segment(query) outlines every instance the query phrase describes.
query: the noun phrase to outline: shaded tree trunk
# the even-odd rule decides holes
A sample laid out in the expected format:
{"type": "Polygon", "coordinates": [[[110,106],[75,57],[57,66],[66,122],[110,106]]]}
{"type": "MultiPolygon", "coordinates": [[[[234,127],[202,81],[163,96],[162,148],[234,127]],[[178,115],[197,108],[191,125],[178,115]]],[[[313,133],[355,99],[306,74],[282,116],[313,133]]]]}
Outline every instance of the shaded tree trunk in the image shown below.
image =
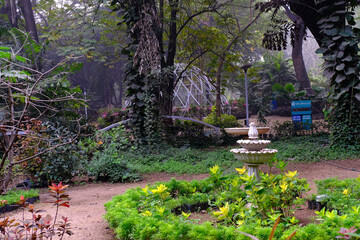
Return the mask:
{"type": "Polygon", "coordinates": [[[33,38],[36,42],[39,42],[36,24],[35,21],[32,6],[30,0],[19,0],[18,4],[21,10],[25,20],[25,27],[26,31],[30,33],[33,38]]]}
{"type": "Polygon", "coordinates": [[[296,34],[293,39],[292,54],[293,65],[295,70],[296,79],[299,84],[299,90],[306,90],[307,95],[309,95],[309,96],[313,94],[310,82],[305,65],[303,55],[303,41],[306,31],[305,25],[304,22],[302,18],[294,14],[285,6],[286,14],[289,18],[289,19],[295,23],[297,29],[296,34]]]}
{"type": "Polygon", "coordinates": [[[14,27],[17,28],[18,26],[18,18],[17,13],[16,0],[5,0],[4,3],[4,4],[1,9],[1,13],[3,13],[7,15],[9,21],[10,27],[14,27]]]}
{"type": "MultiPolygon", "coordinates": [[[[317,23],[322,17],[329,16],[333,12],[340,10],[344,10],[346,4],[334,5],[334,0],[327,0],[317,4],[315,0],[294,0],[288,2],[291,10],[293,12],[298,16],[301,17],[306,27],[310,30],[320,47],[324,36],[320,31],[319,27],[317,23]],[[332,9],[329,9],[324,12],[320,13],[319,9],[325,6],[332,6],[332,9]]],[[[345,22],[345,17],[339,21],[345,22]]]]}
{"type": "Polygon", "coordinates": [[[222,70],[225,59],[225,54],[221,56],[217,70],[216,77],[216,83],[215,87],[216,97],[216,116],[220,118],[221,116],[221,84],[222,70]]]}
{"type": "Polygon", "coordinates": [[[164,115],[172,115],[172,107],[173,93],[175,81],[175,77],[172,69],[175,63],[176,48],[177,32],[177,16],[178,10],[179,0],[169,0],[169,3],[171,10],[169,34],[168,50],[166,60],[165,67],[165,71],[169,73],[165,74],[166,77],[165,82],[165,89],[163,89],[164,95],[163,108],[161,113],[164,115]]]}
{"type": "Polygon", "coordinates": [[[226,61],[226,56],[228,52],[231,48],[236,42],[238,38],[238,36],[236,36],[228,45],[225,50],[220,57],[220,59],[218,65],[216,76],[216,83],[215,87],[216,97],[216,115],[217,117],[221,117],[221,84],[222,72],[225,59],[226,61]]]}

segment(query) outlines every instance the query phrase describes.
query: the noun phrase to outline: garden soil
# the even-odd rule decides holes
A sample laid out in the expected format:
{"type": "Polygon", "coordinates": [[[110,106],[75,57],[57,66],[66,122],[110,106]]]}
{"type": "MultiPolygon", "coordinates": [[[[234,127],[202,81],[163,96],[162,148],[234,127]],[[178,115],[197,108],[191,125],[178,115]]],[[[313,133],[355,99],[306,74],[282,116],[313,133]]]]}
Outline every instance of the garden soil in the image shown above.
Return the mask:
{"type": "MultiPolygon", "coordinates": [[[[109,229],[107,224],[103,217],[105,213],[104,203],[108,202],[113,196],[124,193],[127,189],[137,187],[143,187],[147,184],[151,184],[158,181],[167,181],[174,177],[179,180],[185,180],[202,179],[208,176],[208,174],[194,175],[177,175],[173,174],[157,173],[158,174],[145,175],[143,181],[135,183],[86,183],[83,185],[74,185],[70,186],[68,192],[71,198],[69,208],[61,208],[60,215],[70,218],[71,222],[71,227],[74,235],[64,239],[85,240],[110,240],[115,239],[113,231],[109,229]]],[[[293,171],[297,170],[300,178],[305,178],[309,180],[310,186],[312,188],[311,193],[316,193],[315,188],[315,181],[332,177],[338,177],[339,179],[350,178],[355,178],[359,176],[360,172],[355,170],[360,170],[360,159],[356,160],[346,160],[306,163],[289,163],[287,170],[293,171]]],[[[40,196],[40,203],[35,204],[36,209],[44,209],[54,217],[53,207],[48,203],[43,203],[51,200],[44,189],[40,196]]],[[[311,221],[312,216],[315,216],[314,212],[306,209],[304,205],[301,210],[297,211],[296,216],[305,224],[311,221]]],[[[20,211],[11,213],[10,216],[19,219],[22,215],[20,211]]],[[[268,166],[262,166],[261,170],[265,172],[271,172],[268,166]]],[[[272,169],[272,173],[278,173],[277,169],[272,169]]]]}

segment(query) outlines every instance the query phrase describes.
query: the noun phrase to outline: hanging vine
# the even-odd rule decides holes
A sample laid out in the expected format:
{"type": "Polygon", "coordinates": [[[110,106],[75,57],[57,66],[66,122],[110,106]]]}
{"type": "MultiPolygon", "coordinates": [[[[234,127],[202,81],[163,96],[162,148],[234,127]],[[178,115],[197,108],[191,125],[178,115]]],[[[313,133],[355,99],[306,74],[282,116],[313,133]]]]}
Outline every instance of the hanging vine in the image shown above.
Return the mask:
{"type": "Polygon", "coordinates": [[[359,76],[360,68],[359,64],[360,60],[358,43],[360,35],[360,29],[355,27],[355,22],[353,9],[343,1],[333,6],[327,6],[321,9],[323,13],[330,12],[332,13],[318,22],[321,33],[325,36],[322,42],[321,48],[316,51],[323,54],[324,62],[325,74],[330,80],[331,91],[329,97],[329,101],[331,106],[329,110],[330,114],[330,119],[332,127],[331,132],[331,138],[332,144],[338,144],[355,145],[359,143],[360,125],[359,117],[360,115],[360,81],[359,76]],[[338,8],[341,3],[344,9],[334,11],[330,11],[334,6],[338,8]]]}
{"type": "Polygon", "coordinates": [[[154,29],[159,23],[157,18],[155,2],[151,0],[144,0],[140,1],[134,0],[115,0],[110,4],[114,7],[114,11],[118,11],[122,15],[127,26],[127,33],[130,39],[130,42],[127,47],[123,49],[123,53],[127,55],[129,63],[126,68],[126,77],[125,81],[126,89],[126,94],[131,103],[129,107],[130,119],[129,124],[131,127],[134,138],[137,145],[152,145],[160,140],[159,127],[160,121],[158,121],[159,115],[158,104],[156,96],[159,91],[158,86],[158,81],[155,73],[159,71],[160,65],[159,46],[154,29]]]}

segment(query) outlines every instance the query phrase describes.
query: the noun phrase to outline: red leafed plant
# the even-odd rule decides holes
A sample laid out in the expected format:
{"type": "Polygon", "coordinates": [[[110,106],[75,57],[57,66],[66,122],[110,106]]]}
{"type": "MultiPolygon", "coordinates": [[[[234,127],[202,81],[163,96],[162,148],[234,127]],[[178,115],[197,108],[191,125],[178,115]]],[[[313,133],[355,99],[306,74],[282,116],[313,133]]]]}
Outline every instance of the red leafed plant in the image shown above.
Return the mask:
{"type": "MultiPolygon", "coordinates": [[[[47,203],[53,203],[56,208],[55,218],[48,214],[43,215],[39,214],[45,211],[41,210],[36,210],[33,205],[27,203],[25,198],[21,196],[17,204],[21,205],[23,212],[23,216],[21,220],[10,219],[4,212],[2,221],[0,219],[0,239],[9,240],[15,239],[18,240],[38,240],[49,239],[51,240],[57,235],[60,240],[66,235],[70,235],[74,234],[70,230],[70,226],[68,218],[64,217],[59,221],[57,220],[60,207],[70,207],[69,202],[69,196],[66,192],[67,185],[63,185],[61,181],[59,184],[52,184],[49,188],[50,195],[55,199],[47,203]],[[26,208],[32,217],[28,219],[25,218],[25,212],[26,208]]],[[[0,206],[6,203],[0,202],[0,206]]]]}
{"type": "Polygon", "coordinates": [[[354,226],[348,229],[341,227],[340,231],[338,233],[342,234],[342,236],[336,236],[336,238],[341,239],[351,239],[352,236],[360,237],[356,234],[354,233],[359,229],[355,229],[355,226],[354,226]]]}

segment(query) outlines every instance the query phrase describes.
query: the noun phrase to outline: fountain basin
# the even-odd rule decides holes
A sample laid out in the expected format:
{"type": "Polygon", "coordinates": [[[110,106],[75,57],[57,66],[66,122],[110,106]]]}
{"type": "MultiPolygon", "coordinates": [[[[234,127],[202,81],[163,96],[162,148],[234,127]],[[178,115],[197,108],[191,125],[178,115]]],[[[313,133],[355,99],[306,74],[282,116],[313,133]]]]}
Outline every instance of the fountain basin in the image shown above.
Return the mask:
{"type": "Polygon", "coordinates": [[[271,143],[271,141],[269,140],[238,140],[237,143],[241,145],[242,148],[244,148],[249,151],[259,151],[265,148],[266,148],[267,145],[271,143]]]}
{"type": "Polygon", "coordinates": [[[242,149],[231,149],[230,152],[234,153],[235,157],[239,160],[243,162],[248,165],[260,165],[265,163],[271,160],[275,155],[278,151],[275,149],[266,149],[266,148],[259,151],[249,151],[244,148],[240,148],[242,149]]]}
{"type": "MultiPolygon", "coordinates": [[[[224,128],[224,129],[228,134],[233,135],[248,135],[249,127],[245,127],[243,128],[224,128]]],[[[259,134],[263,134],[267,133],[270,129],[270,127],[257,127],[257,130],[259,134]]]]}

